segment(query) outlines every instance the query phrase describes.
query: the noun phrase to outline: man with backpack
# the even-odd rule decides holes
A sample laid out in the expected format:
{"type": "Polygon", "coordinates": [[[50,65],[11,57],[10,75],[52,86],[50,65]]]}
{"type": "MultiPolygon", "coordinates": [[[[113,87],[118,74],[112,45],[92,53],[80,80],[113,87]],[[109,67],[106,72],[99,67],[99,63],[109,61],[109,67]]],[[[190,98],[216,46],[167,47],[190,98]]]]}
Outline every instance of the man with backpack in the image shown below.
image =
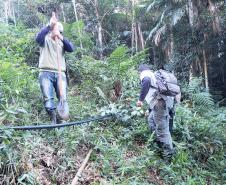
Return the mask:
{"type": "MultiPolygon", "coordinates": [[[[177,95],[173,96],[169,96],[167,104],[168,104],[169,116],[169,130],[172,137],[173,131],[174,120],[175,114],[175,108],[176,104],[180,103],[181,99],[181,93],[180,91],[177,95]]],[[[170,72],[166,70],[163,64],[160,64],[159,69],[159,71],[166,71],[167,73],[171,73],[170,72]]]]}
{"type": "MultiPolygon", "coordinates": [[[[175,114],[175,108],[176,104],[180,103],[181,99],[181,93],[180,91],[177,95],[173,96],[169,96],[168,100],[167,101],[168,108],[169,112],[169,130],[172,137],[173,131],[173,126],[175,114]]],[[[159,71],[164,71],[168,73],[170,73],[170,72],[166,70],[165,66],[162,64],[160,64],[159,67],[159,71]]]]}
{"type": "Polygon", "coordinates": [[[167,84],[167,89],[165,86],[166,82],[163,77],[167,75],[171,77],[172,75],[163,70],[160,70],[154,73],[154,72],[150,70],[149,66],[145,64],[141,64],[138,69],[140,74],[141,86],[141,90],[139,98],[137,102],[137,106],[142,107],[144,99],[149,105],[151,110],[151,114],[149,116],[148,120],[151,131],[156,133],[157,139],[157,143],[162,150],[163,150],[162,154],[164,159],[170,160],[174,150],[173,147],[171,135],[169,131],[169,104],[171,97],[179,93],[180,89],[179,90],[177,84],[167,84]]]}
{"type": "Polygon", "coordinates": [[[59,22],[58,22],[54,12],[53,11],[52,17],[50,20],[50,24],[42,29],[37,35],[36,40],[40,47],[39,68],[40,69],[39,78],[40,87],[43,95],[45,109],[50,117],[52,124],[58,123],[55,110],[56,108],[54,104],[54,90],[59,101],[58,106],[63,108],[67,113],[65,117],[60,119],[68,119],[69,115],[69,111],[68,106],[66,99],[66,89],[67,85],[65,71],[66,73],[66,67],[64,54],[67,52],[71,52],[74,50],[71,42],[70,42],[62,36],[63,30],[63,25],[59,22]]]}

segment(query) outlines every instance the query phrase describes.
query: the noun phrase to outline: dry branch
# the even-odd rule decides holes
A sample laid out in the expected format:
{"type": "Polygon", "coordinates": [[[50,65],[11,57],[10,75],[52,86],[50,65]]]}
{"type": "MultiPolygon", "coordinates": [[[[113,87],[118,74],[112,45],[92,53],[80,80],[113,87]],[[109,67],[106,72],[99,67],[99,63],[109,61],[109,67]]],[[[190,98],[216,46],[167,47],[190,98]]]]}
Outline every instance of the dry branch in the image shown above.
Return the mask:
{"type": "Polygon", "coordinates": [[[90,149],[87,155],[86,156],[86,157],[83,162],[76,175],[73,180],[71,185],[77,185],[79,177],[80,177],[88,161],[93,150],[91,149],[90,149]]]}

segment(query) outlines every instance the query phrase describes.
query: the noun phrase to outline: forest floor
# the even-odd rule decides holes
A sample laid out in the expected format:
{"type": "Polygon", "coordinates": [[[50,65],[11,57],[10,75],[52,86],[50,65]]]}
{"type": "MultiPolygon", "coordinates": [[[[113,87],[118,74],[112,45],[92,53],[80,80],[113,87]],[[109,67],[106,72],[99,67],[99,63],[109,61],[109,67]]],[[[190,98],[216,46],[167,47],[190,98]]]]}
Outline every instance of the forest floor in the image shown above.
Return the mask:
{"type": "MultiPolygon", "coordinates": [[[[155,184],[163,185],[168,184],[223,184],[223,168],[224,164],[223,149],[223,144],[218,141],[219,146],[210,139],[210,136],[206,136],[208,141],[205,144],[200,141],[200,145],[190,142],[187,143],[181,140],[186,135],[193,137],[187,126],[183,126],[184,129],[178,128],[174,134],[175,143],[177,152],[174,157],[171,164],[167,164],[160,158],[157,147],[153,140],[153,135],[149,132],[145,116],[125,122],[114,120],[98,122],[93,122],[83,125],[51,130],[29,131],[13,132],[14,138],[11,142],[11,149],[8,151],[14,151],[11,155],[11,165],[7,164],[7,167],[11,166],[15,170],[11,169],[5,170],[0,177],[1,182],[7,183],[12,176],[16,176],[18,184],[66,185],[71,183],[90,148],[94,150],[78,182],[83,185],[87,184],[97,184],[110,185],[114,184],[127,185],[132,184],[136,185],[155,184]],[[214,166],[212,163],[218,160],[214,166]],[[199,151],[194,151],[199,147],[199,151]],[[192,152],[194,156],[190,156],[192,152]],[[178,142],[177,138],[181,139],[178,142]]],[[[98,115],[99,107],[88,98],[78,94],[74,90],[70,90],[68,98],[70,107],[71,121],[76,121],[94,115],[98,115]]],[[[39,116],[40,123],[48,120],[43,108],[39,116]]],[[[191,117],[189,117],[193,123],[197,116],[191,117]]],[[[178,114],[180,115],[184,108],[180,107],[178,114]]],[[[181,118],[178,115],[176,126],[181,118]]]]}

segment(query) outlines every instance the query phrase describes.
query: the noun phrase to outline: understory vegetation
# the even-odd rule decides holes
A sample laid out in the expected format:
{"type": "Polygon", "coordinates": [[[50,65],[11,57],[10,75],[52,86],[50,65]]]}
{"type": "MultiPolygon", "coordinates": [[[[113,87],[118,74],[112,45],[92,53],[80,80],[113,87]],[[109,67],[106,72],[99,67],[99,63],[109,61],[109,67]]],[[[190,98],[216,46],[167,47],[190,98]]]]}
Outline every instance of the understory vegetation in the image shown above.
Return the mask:
{"type": "MultiPolygon", "coordinates": [[[[0,129],[0,184],[71,184],[73,178],[89,150],[93,149],[90,159],[79,181],[82,184],[118,184],[123,185],[132,184],[136,185],[155,184],[184,184],[188,185],[203,184],[224,184],[226,176],[225,161],[226,136],[225,132],[226,120],[226,109],[215,104],[211,96],[202,86],[202,78],[194,78],[188,83],[182,84],[183,102],[177,106],[173,136],[176,153],[171,163],[167,164],[159,157],[157,145],[154,141],[154,134],[149,131],[145,115],[146,109],[136,108],[136,101],[139,94],[139,79],[136,70],[138,64],[147,60],[147,51],[142,51],[130,56],[130,49],[124,45],[119,45],[106,59],[96,59],[89,55],[82,55],[79,60],[73,54],[67,55],[70,74],[70,84],[68,94],[68,100],[70,108],[71,121],[81,120],[90,116],[112,114],[112,119],[99,122],[94,122],[78,126],[50,130],[28,131],[19,131],[0,129]]],[[[33,31],[26,30],[22,27],[15,28],[8,26],[0,30],[1,51],[0,56],[0,119],[1,129],[8,125],[18,125],[41,124],[48,122],[43,106],[37,79],[38,71],[32,62],[34,57],[32,49],[36,48],[33,31]]]]}
{"type": "Polygon", "coordinates": [[[91,155],[78,182],[83,185],[226,185],[226,131],[226,35],[226,1],[219,0],[49,0],[0,0],[0,185],[67,185],[71,183],[87,154],[92,149],[91,155]],[[38,67],[39,47],[35,41],[36,33],[50,21],[53,10],[64,27],[63,35],[75,45],[75,51],[66,55],[69,85],[67,98],[70,110],[70,122],[78,121],[92,117],[99,116],[111,115],[111,118],[100,121],[94,121],[80,125],[49,130],[21,131],[6,128],[13,126],[38,125],[50,124],[50,120],[45,111],[38,81],[39,71],[38,67]],[[138,64],[147,64],[154,70],[164,67],[175,74],[182,89],[182,102],[176,105],[176,112],[172,137],[175,151],[172,161],[168,163],[161,158],[159,149],[155,141],[155,133],[151,133],[148,126],[146,112],[148,105],[138,108],[136,104],[140,92],[140,82],[137,70],[138,64]]]}

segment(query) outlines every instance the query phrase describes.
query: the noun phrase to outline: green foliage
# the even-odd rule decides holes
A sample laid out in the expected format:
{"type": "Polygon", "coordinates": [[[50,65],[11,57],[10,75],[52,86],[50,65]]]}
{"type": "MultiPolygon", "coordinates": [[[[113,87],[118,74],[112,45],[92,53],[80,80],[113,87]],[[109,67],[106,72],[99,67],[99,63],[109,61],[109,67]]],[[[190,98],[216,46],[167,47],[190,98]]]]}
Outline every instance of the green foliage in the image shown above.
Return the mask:
{"type": "Polygon", "coordinates": [[[0,66],[1,70],[0,77],[1,84],[0,89],[1,94],[0,117],[0,123],[6,124],[10,122],[20,122],[22,117],[26,115],[28,121],[32,115],[32,105],[35,104],[38,97],[36,92],[39,91],[38,88],[35,77],[36,70],[28,66],[25,62],[28,53],[26,52],[28,47],[30,46],[31,33],[25,33],[25,31],[20,31],[24,29],[19,27],[15,29],[9,26],[10,27],[4,27],[1,31],[5,30],[4,34],[0,36],[0,42],[2,47],[1,51],[0,60],[0,66]],[[28,102],[29,98],[31,99],[35,97],[37,98],[32,100],[28,102]],[[5,42],[9,42],[7,46],[5,46],[5,42]]]}
{"type": "Polygon", "coordinates": [[[108,59],[108,65],[112,71],[116,72],[115,76],[119,76],[119,79],[121,75],[125,74],[125,71],[128,70],[129,67],[131,67],[132,62],[129,56],[128,49],[128,48],[124,46],[121,46],[117,48],[112,53],[108,59]]]}
{"type": "Polygon", "coordinates": [[[111,71],[112,72],[113,78],[117,78],[121,79],[125,78],[128,74],[128,71],[131,69],[136,69],[136,68],[140,62],[145,61],[145,60],[147,56],[146,52],[148,52],[145,50],[140,52],[133,56],[130,56],[129,50],[126,46],[122,45],[115,49],[109,57],[108,59],[107,57],[108,67],[111,71]]]}
{"type": "Polygon", "coordinates": [[[73,40],[76,50],[76,54],[79,55],[83,54],[84,55],[88,54],[93,50],[94,44],[91,39],[91,35],[88,33],[84,31],[84,26],[85,26],[83,21],[80,21],[76,22],[69,24],[64,23],[64,30],[66,37],[67,37],[71,40],[73,40]]]}
{"type": "MultiPolygon", "coordinates": [[[[136,181],[136,184],[148,184],[161,181],[167,184],[205,184],[209,182],[212,184],[221,184],[223,180],[222,174],[224,169],[223,144],[226,138],[223,131],[224,125],[221,121],[225,119],[222,115],[225,114],[225,110],[217,111],[212,115],[202,117],[195,115],[190,108],[180,106],[177,110],[175,134],[174,133],[177,152],[171,164],[167,165],[162,161],[156,153],[156,147],[153,141],[153,136],[148,130],[146,122],[143,118],[133,117],[132,121],[122,125],[120,120],[95,123],[95,121],[89,125],[80,126],[75,128],[65,128],[64,130],[54,131],[32,132],[31,134],[15,135],[12,133],[1,133],[1,135],[7,139],[3,143],[1,139],[1,145],[7,153],[12,153],[11,148],[17,143],[17,153],[10,158],[16,169],[20,168],[23,172],[20,175],[13,172],[16,178],[23,179],[22,183],[27,183],[39,174],[36,173],[38,165],[44,171],[49,170],[49,176],[45,177],[53,183],[57,182],[70,183],[75,174],[74,169],[81,167],[76,162],[84,160],[89,147],[95,147],[87,168],[84,172],[83,178],[87,180],[86,171],[90,171],[103,178],[101,182],[113,184],[131,184],[136,181]],[[33,164],[33,168],[21,168],[21,165],[25,166],[29,164],[29,160],[33,164]],[[28,163],[22,160],[22,156],[26,157],[28,163]],[[186,136],[186,132],[190,134],[190,138],[186,136]],[[209,123],[215,123],[215,128],[209,123]],[[43,167],[44,164],[50,167],[43,167]],[[219,113],[221,116],[216,117],[219,113]],[[21,160],[21,162],[15,163],[21,160]]],[[[79,113],[83,118],[92,103],[88,100],[83,101],[76,96],[76,101],[72,102],[74,98],[70,97],[70,103],[73,103],[73,113],[79,113]]],[[[91,184],[101,184],[99,180],[89,182],[91,184]]],[[[7,158],[1,158],[4,165],[7,158]]],[[[1,151],[1,156],[7,154],[1,151]]]]}
{"type": "Polygon", "coordinates": [[[83,82],[80,86],[82,92],[86,92],[86,97],[91,96],[95,99],[103,103],[103,104],[107,104],[113,101],[112,99],[115,95],[114,83],[118,81],[120,83],[122,90],[122,94],[118,100],[122,102],[131,99],[137,95],[139,80],[138,74],[136,70],[138,64],[146,58],[146,51],[143,51],[133,56],[130,56],[128,47],[123,46],[119,46],[110,56],[103,61],[95,59],[89,56],[83,55],[81,60],[74,62],[69,55],[68,65],[72,75],[72,79],[74,79],[78,82],[83,82]]]}
{"type": "MultiPolygon", "coordinates": [[[[225,146],[226,137],[225,133],[226,113],[224,109],[214,108],[213,100],[202,86],[202,80],[195,78],[183,89],[184,103],[177,106],[173,137],[176,153],[171,164],[166,164],[162,161],[157,153],[158,149],[154,141],[154,133],[150,133],[144,115],[145,109],[135,107],[139,92],[139,79],[136,69],[138,64],[146,62],[148,58],[158,58],[153,61],[154,66],[163,58],[167,58],[168,45],[174,38],[175,52],[169,64],[186,82],[191,63],[202,55],[203,47],[207,49],[200,36],[195,32],[201,33],[199,28],[192,32],[185,16],[180,11],[185,5],[185,1],[181,0],[165,1],[145,1],[152,11],[142,16],[142,6],[137,6],[132,10],[135,20],[142,23],[142,28],[145,37],[152,31],[153,36],[161,36],[160,46],[155,46],[131,56],[131,52],[128,45],[118,45],[130,39],[131,22],[133,18],[127,1],[109,1],[99,1],[99,9],[102,20],[104,45],[110,50],[115,50],[103,60],[96,59],[95,53],[96,25],[95,9],[91,1],[78,1],[81,19],[85,17],[85,21],[74,22],[73,9],[68,8],[66,14],[67,22],[73,22],[64,24],[65,34],[75,45],[77,49],[75,53],[67,55],[67,61],[71,79],[71,84],[68,97],[72,121],[98,114],[113,114],[116,119],[100,122],[94,122],[76,127],[50,131],[16,132],[5,130],[0,130],[0,182],[4,184],[46,184],[70,184],[90,147],[94,149],[88,164],[80,181],[84,184],[142,184],[223,184],[225,176],[225,146]],[[114,85],[116,81],[120,81],[121,89],[120,95],[115,99],[115,89],[114,85]],[[93,30],[89,33],[85,32],[87,23],[93,24],[93,30]],[[162,26],[167,23],[165,32],[160,33],[162,26]],[[119,38],[121,32],[126,33],[125,38],[119,38]],[[90,15],[84,15],[87,10],[90,15]],[[156,23],[154,28],[149,26],[156,23]],[[152,50],[156,49],[152,57],[152,50]],[[115,13],[116,9],[121,13],[115,13]]],[[[33,41],[35,30],[30,30],[23,27],[1,26],[0,35],[0,124],[25,124],[33,122],[45,122],[46,120],[41,102],[37,79],[37,71],[34,67],[37,62],[35,53],[37,48],[33,41]]],[[[224,40],[218,40],[216,49],[209,58],[225,54],[219,52],[224,47],[220,44],[224,40]]],[[[58,6],[59,1],[48,1],[46,7],[58,6]]],[[[45,1],[30,1],[32,7],[36,7],[45,1]]],[[[35,14],[33,18],[23,22],[28,25],[38,18],[35,14]]],[[[48,17],[40,14],[38,20],[46,21],[48,17]]],[[[71,3],[71,1],[60,1],[65,3],[71,3]]],[[[199,15],[203,18],[209,15],[199,15]]],[[[19,19],[23,20],[27,14],[19,19]]]]}
{"type": "MultiPolygon", "coordinates": [[[[215,171],[223,171],[224,167],[221,165],[224,163],[223,154],[223,146],[220,141],[225,141],[225,135],[220,131],[222,128],[222,123],[223,119],[220,120],[216,117],[209,113],[203,116],[199,116],[198,114],[194,113],[192,109],[184,106],[178,106],[176,110],[176,126],[173,134],[175,143],[177,150],[175,157],[174,155],[173,165],[167,166],[161,166],[161,174],[167,182],[174,184],[206,184],[208,181],[212,184],[221,184],[223,180],[223,175],[218,175],[212,173],[215,171]],[[211,175],[211,180],[207,177],[211,175]]],[[[214,114],[220,114],[222,110],[218,110],[214,114]]]]}
{"type": "Polygon", "coordinates": [[[211,111],[212,110],[214,106],[214,102],[211,96],[208,92],[205,92],[205,90],[202,86],[202,79],[200,78],[193,78],[188,85],[183,91],[185,92],[185,96],[187,95],[189,100],[191,101],[187,103],[191,103],[192,108],[197,111],[202,113],[207,111],[211,111]]]}

